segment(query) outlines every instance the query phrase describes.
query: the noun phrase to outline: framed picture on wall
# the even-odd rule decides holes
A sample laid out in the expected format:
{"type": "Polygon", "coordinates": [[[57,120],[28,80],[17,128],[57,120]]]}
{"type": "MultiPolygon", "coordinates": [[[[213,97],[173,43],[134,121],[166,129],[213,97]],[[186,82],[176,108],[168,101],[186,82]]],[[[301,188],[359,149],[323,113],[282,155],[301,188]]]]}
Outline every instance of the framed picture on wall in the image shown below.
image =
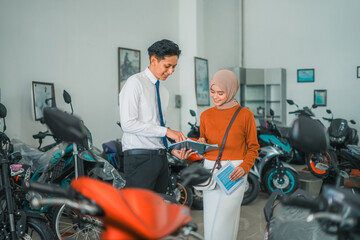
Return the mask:
{"type": "Polygon", "coordinates": [[[327,90],[314,90],[314,104],[317,106],[326,106],[327,104],[327,90]]]}
{"type": "Polygon", "coordinates": [[[208,67],[208,60],[202,58],[196,57],[194,58],[195,72],[195,86],[197,105],[200,106],[209,106],[210,104],[209,82],[208,67]]]}
{"type": "Polygon", "coordinates": [[[314,69],[298,69],[297,72],[297,82],[301,83],[306,82],[314,82],[315,74],[314,69]]]}
{"type": "Polygon", "coordinates": [[[120,92],[121,88],[129,77],[134,74],[140,72],[141,64],[141,57],[140,50],[131,49],[119,47],[118,50],[118,71],[119,75],[118,86],[118,93],[120,92]]]}
{"type": "Polygon", "coordinates": [[[357,78],[360,78],[360,66],[357,66],[357,78]]]}
{"type": "Polygon", "coordinates": [[[54,83],[39,82],[33,81],[32,84],[32,100],[34,113],[35,121],[36,121],[40,120],[43,116],[43,109],[46,107],[56,107],[55,98],[54,83]]]}

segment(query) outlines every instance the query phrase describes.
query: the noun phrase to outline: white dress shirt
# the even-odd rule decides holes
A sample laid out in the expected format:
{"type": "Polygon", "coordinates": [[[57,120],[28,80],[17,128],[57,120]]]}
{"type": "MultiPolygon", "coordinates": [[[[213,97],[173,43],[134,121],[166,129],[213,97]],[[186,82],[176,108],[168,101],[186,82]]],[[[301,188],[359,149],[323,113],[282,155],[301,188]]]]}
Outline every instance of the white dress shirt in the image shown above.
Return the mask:
{"type": "MultiPolygon", "coordinates": [[[[146,70],[128,78],[119,95],[120,111],[120,117],[121,127],[123,131],[122,143],[123,151],[133,149],[158,149],[165,148],[162,139],[166,134],[167,128],[160,126],[160,118],[158,109],[156,89],[155,84],[157,80],[150,70],[147,68],[146,70]]],[[[169,92],[162,84],[161,80],[159,90],[163,117],[165,123],[165,117],[169,99],[169,92]]]]}

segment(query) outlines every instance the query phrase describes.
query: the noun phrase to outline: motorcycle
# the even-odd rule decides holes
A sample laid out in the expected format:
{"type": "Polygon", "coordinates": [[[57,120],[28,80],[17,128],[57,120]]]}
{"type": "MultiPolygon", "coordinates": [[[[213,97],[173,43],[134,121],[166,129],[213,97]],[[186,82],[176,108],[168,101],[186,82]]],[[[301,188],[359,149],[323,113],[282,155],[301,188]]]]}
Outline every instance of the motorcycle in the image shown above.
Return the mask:
{"type": "Polygon", "coordinates": [[[299,179],[297,170],[289,164],[281,160],[287,153],[279,146],[275,144],[272,146],[267,146],[259,148],[259,155],[255,161],[253,168],[255,175],[260,183],[260,184],[269,195],[277,189],[280,189],[281,192],[285,194],[290,194],[294,192],[298,188],[299,184],[299,179]]]}
{"type": "MultiPolygon", "coordinates": [[[[331,166],[336,174],[336,180],[333,186],[324,184],[318,198],[313,198],[306,192],[300,189],[290,196],[286,196],[279,191],[274,192],[270,197],[264,208],[265,216],[267,223],[264,239],[269,240],[274,239],[278,240],[287,239],[359,239],[359,225],[360,213],[359,196],[355,196],[349,189],[344,189],[340,188],[341,177],[346,177],[347,173],[342,171],[335,165],[331,166]]],[[[312,152],[316,153],[328,150],[328,139],[322,124],[310,118],[299,118],[294,122],[292,134],[292,138],[297,147],[306,153],[312,152]]],[[[318,163],[317,168],[329,168],[327,164],[318,163]]]]}
{"type": "MultiPolygon", "coordinates": [[[[0,168],[1,172],[0,177],[0,225],[1,223],[0,239],[10,239],[14,240],[23,239],[40,239],[45,240],[50,239],[54,239],[54,235],[47,223],[47,219],[38,214],[23,210],[21,201],[19,195],[23,190],[22,184],[18,180],[20,175],[25,173],[28,167],[17,163],[21,158],[21,154],[18,152],[14,152],[11,142],[4,132],[6,127],[4,122],[4,130],[0,134],[0,168]]],[[[5,119],[7,111],[4,105],[0,103],[0,120],[5,119]]]]}
{"type": "MultiPolygon", "coordinates": [[[[166,193],[169,197],[169,199],[175,199],[175,203],[176,202],[182,205],[191,206],[193,202],[193,193],[190,187],[186,186],[182,186],[180,182],[180,173],[183,169],[187,167],[187,162],[178,158],[174,156],[169,152],[167,152],[167,156],[169,169],[169,176],[167,192],[166,193]]],[[[124,176],[124,158],[122,150],[122,146],[120,140],[114,140],[102,144],[103,151],[101,156],[109,161],[119,172],[121,176],[124,176]]],[[[117,125],[121,128],[120,122],[117,122],[117,125]]]]}
{"type": "Polygon", "coordinates": [[[274,120],[274,110],[270,109],[271,120],[259,119],[260,126],[258,128],[257,132],[258,140],[260,147],[276,145],[284,150],[284,154],[281,160],[285,162],[290,162],[297,158],[293,157],[296,151],[294,150],[289,142],[288,137],[288,132],[290,128],[282,126],[280,122],[274,120]]]}
{"type": "MultiPolygon", "coordinates": [[[[301,151],[293,146],[289,140],[289,134],[290,128],[288,127],[282,126],[282,124],[273,120],[274,116],[274,111],[270,108],[270,115],[272,118],[271,122],[270,120],[260,119],[260,127],[258,131],[258,137],[260,146],[270,146],[275,144],[280,147],[284,150],[284,154],[281,160],[285,162],[291,162],[297,164],[305,164],[306,160],[306,155],[301,151]]],[[[287,103],[290,105],[295,105],[297,108],[297,110],[288,112],[290,114],[294,114],[298,116],[306,117],[310,117],[310,118],[315,116],[311,110],[318,106],[314,105],[310,108],[306,106],[301,109],[299,107],[293,100],[287,98],[287,103]]]]}
{"type": "Polygon", "coordinates": [[[175,201],[180,204],[186,206],[191,207],[194,201],[193,191],[191,186],[183,186],[180,180],[181,178],[181,171],[183,171],[188,165],[187,161],[185,160],[180,159],[176,157],[169,152],[167,152],[167,156],[169,168],[169,177],[168,181],[169,181],[167,190],[166,194],[171,197],[175,198],[175,201]]]}
{"type": "MultiPolygon", "coordinates": [[[[329,135],[330,143],[331,146],[335,148],[344,148],[348,145],[357,145],[359,141],[359,136],[358,138],[357,130],[354,128],[349,127],[349,125],[347,120],[339,118],[334,119],[333,112],[329,109],[326,110],[327,113],[332,115],[331,118],[327,118],[323,117],[323,119],[329,121],[330,125],[327,131],[329,135]]],[[[348,121],[353,124],[357,123],[353,120],[348,121]]]]}
{"type": "MultiPolygon", "coordinates": [[[[347,156],[346,151],[350,151],[347,146],[350,145],[357,145],[359,140],[358,137],[357,130],[353,128],[349,127],[347,120],[338,118],[335,120],[331,110],[327,108],[326,113],[331,114],[331,118],[322,117],[323,119],[330,122],[327,132],[330,140],[330,144],[332,148],[330,148],[322,153],[318,154],[310,154],[307,163],[309,169],[314,176],[324,179],[328,177],[329,173],[329,170],[319,169],[316,168],[316,164],[319,163],[326,164],[330,167],[337,159],[340,163],[341,161],[340,168],[346,167],[344,165],[348,165],[354,169],[359,169],[357,161],[352,158],[347,156]]],[[[355,120],[350,120],[349,123],[355,124],[355,120]]]]}
{"type": "MultiPolygon", "coordinates": [[[[159,195],[149,190],[132,188],[127,188],[118,190],[109,184],[85,177],[81,177],[72,181],[68,187],[64,188],[52,185],[51,186],[32,182],[27,183],[28,189],[59,196],[54,198],[42,199],[34,198],[32,202],[39,205],[46,204],[65,204],[82,216],[93,216],[99,219],[103,223],[103,227],[101,233],[101,239],[157,239],[174,236],[183,237],[187,237],[192,236],[198,239],[203,239],[200,235],[196,233],[196,226],[190,223],[191,219],[189,208],[185,206],[177,205],[165,202],[159,195]]],[[[54,134],[64,141],[69,141],[80,143],[86,138],[86,134],[81,126],[79,119],[55,109],[44,109],[44,120],[54,134]]],[[[210,175],[206,170],[196,165],[194,165],[182,171],[183,185],[193,184],[197,184],[207,179],[210,175]]]]}
{"type": "MultiPolygon", "coordinates": [[[[44,154],[48,160],[44,163],[43,158],[31,161],[31,165],[35,165],[35,161],[43,163],[35,172],[31,174],[28,180],[34,182],[49,183],[58,184],[64,187],[71,183],[71,179],[86,175],[95,178],[111,183],[115,188],[121,188],[125,186],[125,181],[112,165],[104,159],[100,157],[100,152],[92,146],[92,139],[91,132],[82,122],[81,126],[86,134],[86,140],[78,144],[61,141],[61,143],[44,154]],[[96,153],[95,155],[90,155],[90,150],[96,153]]],[[[78,217],[75,221],[71,216],[72,212],[64,205],[55,208],[49,205],[39,208],[32,205],[29,201],[33,196],[40,197],[38,193],[30,192],[23,194],[22,199],[26,199],[24,202],[24,209],[47,216],[50,221],[50,225],[59,239],[63,238],[68,239],[78,236],[85,238],[90,236],[96,239],[100,238],[96,234],[101,230],[102,223],[89,217],[78,217]]],[[[70,96],[64,89],[64,99],[66,103],[70,104],[71,108],[71,116],[73,113],[73,109],[70,96]]],[[[27,148],[20,144],[20,148],[22,152],[27,148]]]]}

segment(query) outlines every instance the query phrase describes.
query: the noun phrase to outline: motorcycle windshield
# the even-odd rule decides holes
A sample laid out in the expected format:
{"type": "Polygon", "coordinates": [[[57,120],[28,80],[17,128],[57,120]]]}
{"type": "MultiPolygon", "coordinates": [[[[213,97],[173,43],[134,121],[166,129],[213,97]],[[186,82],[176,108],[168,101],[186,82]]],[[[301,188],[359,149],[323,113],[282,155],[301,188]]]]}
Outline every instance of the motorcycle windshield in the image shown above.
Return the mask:
{"type": "Polygon", "coordinates": [[[330,136],[335,137],[339,137],[346,136],[348,129],[348,125],[346,120],[342,119],[335,119],[333,120],[332,120],[328,130],[330,136]]]}

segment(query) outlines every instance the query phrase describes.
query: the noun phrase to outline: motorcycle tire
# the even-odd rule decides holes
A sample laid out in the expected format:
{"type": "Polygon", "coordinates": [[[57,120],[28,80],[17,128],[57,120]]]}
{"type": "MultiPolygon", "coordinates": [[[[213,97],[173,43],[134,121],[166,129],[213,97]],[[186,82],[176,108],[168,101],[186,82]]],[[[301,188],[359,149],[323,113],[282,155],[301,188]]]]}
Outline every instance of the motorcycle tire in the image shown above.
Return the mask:
{"type": "Polygon", "coordinates": [[[201,190],[196,190],[196,189],[192,187],[193,194],[193,198],[192,209],[197,210],[203,210],[203,194],[201,190]]]}
{"type": "Polygon", "coordinates": [[[37,218],[28,217],[27,220],[27,227],[24,240],[25,239],[35,239],[44,240],[55,239],[54,234],[53,232],[46,222],[37,218]]]}
{"type": "Polygon", "coordinates": [[[316,154],[312,153],[309,154],[306,159],[306,163],[308,167],[310,172],[316,177],[323,179],[327,177],[329,173],[329,169],[325,170],[326,169],[319,169],[315,167],[317,163],[322,163],[327,165],[330,167],[336,159],[336,154],[332,151],[327,151],[325,152],[316,154]]]}
{"type": "Polygon", "coordinates": [[[103,228],[102,222],[95,218],[88,216],[82,215],[77,211],[73,210],[63,205],[57,207],[54,211],[53,217],[50,223],[51,227],[54,231],[56,235],[57,239],[65,240],[76,239],[81,239],[100,240],[100,236],[103,228]]]}
{"type": "Polygon", "coordinates": [[[254,200],[256,199],[260,190],[260,184],[257,177],[251,173],[249,173],[247,179],[246,185],[245,188],[244,199],[243,197],[242,205],[246,205],[250,203],[254,200]]]}
{"type": "Polygon", "coordinates": [[[184,205],[190,207],[192,206],[193,202],[193,193],[191,189],[187,186],[183,186],[179,183],[177,183],[178,187],[180,184],[182,188],[181,188],[179,193],[175,195],[176,200],[182,205],[184,205]]]}
{"type": "Polygon", "coordinates": [[[277,189],[279,189],[285,194],[290,194],[297,190],[299,185],[299,179],[297,173],[295,173],[292,169],[288,168],[284,168],[284,173],[283,177],[279,178],[276,178],[276,174],[278,170],[274,167],[270,169],[265,173],[264,182],[264,187],[266,191],[269,195],[277,189]]]}

